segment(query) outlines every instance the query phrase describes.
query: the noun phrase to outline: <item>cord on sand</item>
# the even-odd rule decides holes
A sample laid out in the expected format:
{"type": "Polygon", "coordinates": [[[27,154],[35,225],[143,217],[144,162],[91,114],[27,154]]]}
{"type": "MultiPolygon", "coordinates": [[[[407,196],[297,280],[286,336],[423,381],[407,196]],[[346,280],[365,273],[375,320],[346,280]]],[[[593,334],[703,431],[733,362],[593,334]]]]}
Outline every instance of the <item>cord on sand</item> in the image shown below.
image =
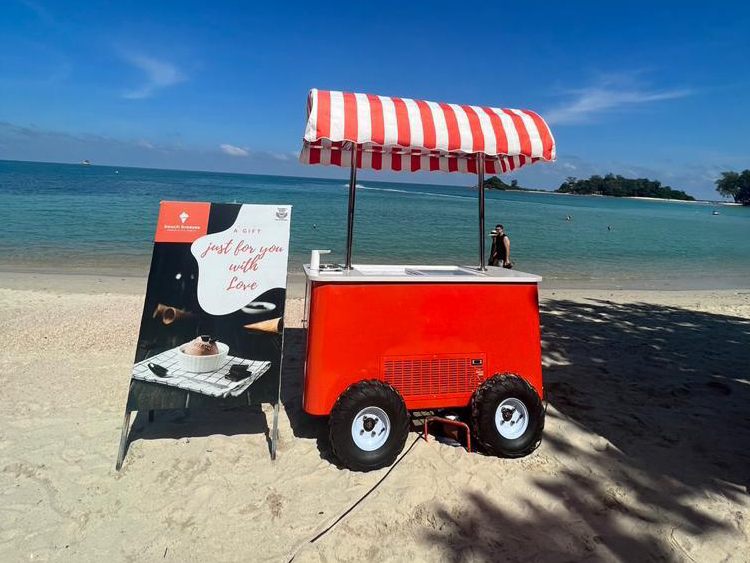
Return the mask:
{"type": "Polygon", "coordinates": [[[311,538],[300,545],[295,549],[288,561],[290,563],[294,560],[298,553],[306,546],[316,542],[325,535],[347,516],[384,482],[384,481],[390,474],[410,452],[422,437],[421,435],[416,437],[410,446],[406,450],[377,482],[361,497],[335,519],[331,524],[311,538]]]}

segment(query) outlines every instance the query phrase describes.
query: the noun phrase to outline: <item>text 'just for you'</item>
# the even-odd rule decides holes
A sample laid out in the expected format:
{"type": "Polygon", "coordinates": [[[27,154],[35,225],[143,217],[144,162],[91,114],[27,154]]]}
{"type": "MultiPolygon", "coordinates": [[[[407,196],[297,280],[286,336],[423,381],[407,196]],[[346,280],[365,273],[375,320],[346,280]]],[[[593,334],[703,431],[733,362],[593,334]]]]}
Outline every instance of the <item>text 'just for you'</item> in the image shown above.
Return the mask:
{"type": "Polygon", "coordinates": [[[228,271],[234,273],[225,289],[227,291],[237,291],[256,290],[258,283],[254,280],[242,280],[235,274],[245,274],[258,271],[260,264],[266,256],[283,252],[283,247],[277,245],[261,246],[257,249],[250,243],[241,238],[236,244],[233,238],[221,244],[209,243],[199,257],[204,258],[210,254],[236,257],[241,261],[228,263],[228,271]]]}

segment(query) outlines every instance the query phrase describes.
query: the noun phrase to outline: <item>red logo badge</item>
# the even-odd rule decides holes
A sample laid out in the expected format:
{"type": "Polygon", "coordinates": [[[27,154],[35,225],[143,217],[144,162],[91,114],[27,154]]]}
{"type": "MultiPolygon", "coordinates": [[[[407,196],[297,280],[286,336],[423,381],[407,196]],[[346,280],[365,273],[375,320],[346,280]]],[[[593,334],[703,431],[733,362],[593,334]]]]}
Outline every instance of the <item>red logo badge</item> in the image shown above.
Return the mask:
{"type": "Polygon", "coordinates": [[[155,237],[155,242],[166,242],[191,243],[207,233],[210,203],[198,202],[174,202],[164,201],[161,202],[155,237]]]}

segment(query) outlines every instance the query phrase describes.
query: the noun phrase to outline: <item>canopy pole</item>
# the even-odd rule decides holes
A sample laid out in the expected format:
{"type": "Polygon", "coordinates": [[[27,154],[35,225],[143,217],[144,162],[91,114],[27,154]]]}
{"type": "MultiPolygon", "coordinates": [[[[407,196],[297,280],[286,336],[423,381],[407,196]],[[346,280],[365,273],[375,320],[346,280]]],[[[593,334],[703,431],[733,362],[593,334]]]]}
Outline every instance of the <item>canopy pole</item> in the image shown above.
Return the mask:
{"type": "Polygon", "coordinates": [[[350,174],[347,227],[346,261],[345,265],[345,269],[352,270],[352,258],[353,236],[354,216],[356,192],[357,168],[357,144],[351,141],[351,153],[352,151],[350,174]]]}
{"type": "Polygon", "coordinates": [[[486,271],[485,252],[485,201],[484,178],[484,154],[477,154],[477,159],[476,163],[477,167],[478,210],[479,228],[479,271],[486,271]]]}

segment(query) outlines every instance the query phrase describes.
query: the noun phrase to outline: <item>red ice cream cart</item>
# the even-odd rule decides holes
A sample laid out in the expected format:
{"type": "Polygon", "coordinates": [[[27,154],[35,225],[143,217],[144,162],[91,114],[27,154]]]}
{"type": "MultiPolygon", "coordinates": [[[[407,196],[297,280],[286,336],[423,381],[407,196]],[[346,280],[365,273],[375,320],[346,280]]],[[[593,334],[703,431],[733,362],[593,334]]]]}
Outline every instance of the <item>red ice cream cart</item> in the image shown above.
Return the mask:
{"type": "Polygon", "coordinates": [[[307,414],[328,416],[331,449],[346,468],[366,471],[391,464],[403,449],[410,423],[409,411],[467,411],[474,439],[490,454],[514,457],[526,455],[539,445],[544,422],[543,391],[537,285],[542,278],[536,275],[485,265],[484,174],[502,174],[535,162],[555,160],[555,140],[543,119],[531,111],[451,104],[313,89],[308,96],[307,122],[300,159],[304,163],[350,167],[346,264],[319,264],[318,250],[304,268],[307,280],[306,300],[307,342],[303,406],[307,414]],[[393,265],[361,265],[351,263],[357,169],[460,172],[477,175],[479,263],[475,266],[393,265]]]}

